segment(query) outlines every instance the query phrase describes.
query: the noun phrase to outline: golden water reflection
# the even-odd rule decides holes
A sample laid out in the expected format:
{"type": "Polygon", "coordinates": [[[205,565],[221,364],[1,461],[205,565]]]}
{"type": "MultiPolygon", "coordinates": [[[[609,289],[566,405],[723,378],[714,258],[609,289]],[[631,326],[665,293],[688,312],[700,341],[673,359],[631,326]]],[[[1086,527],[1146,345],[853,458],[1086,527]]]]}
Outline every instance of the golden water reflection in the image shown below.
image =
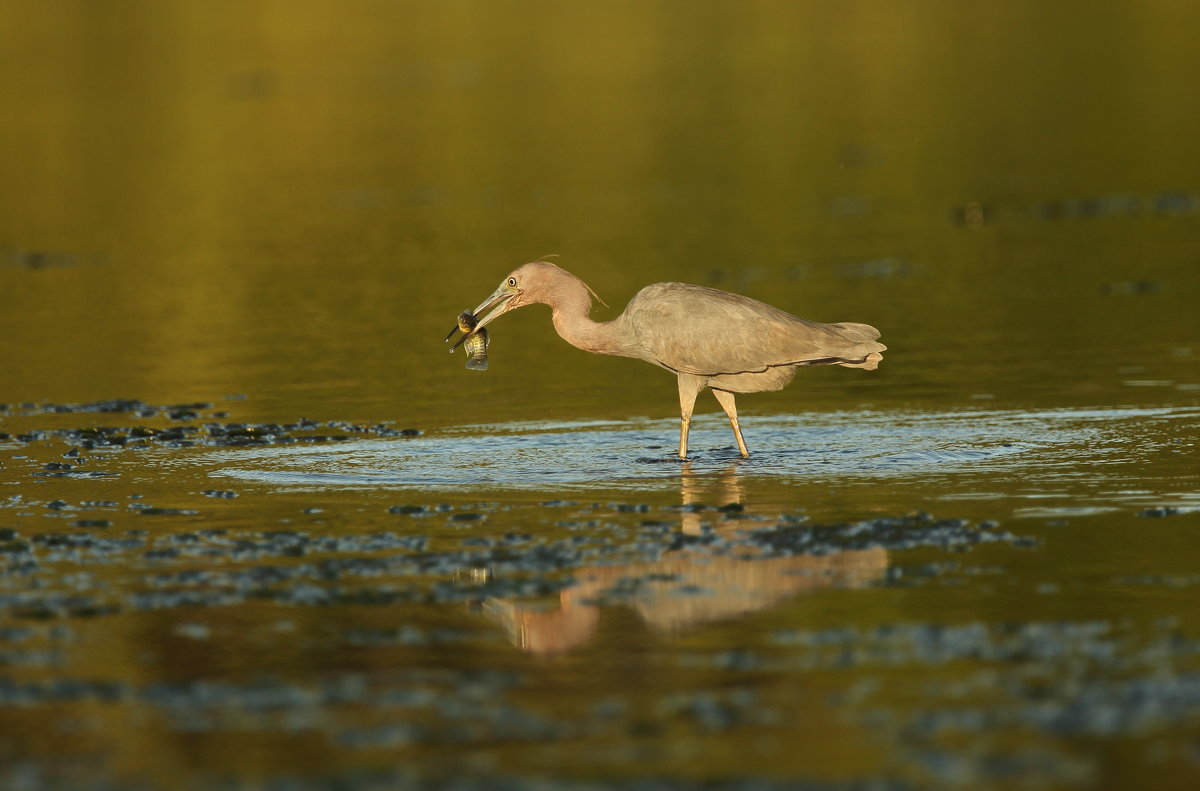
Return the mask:
{"type": "MultiPolygon", "coordinates": [[[[510,641],[525,652],[546,656],[561,654],[584,645],[596,634],[604,606],[617,605],[632,608],[653,631],[674,637],[697,627],[770,609],[786,599],[827,589],[865,587],[882,578],[888,567],[889,553],[881,547],[822,555],[800,555],[789,557],[762,557],[751,549],[739,549],[736,554],[699,553],[684,549],[667,552],[663,558],[648,562],[589,566],[576,572],[577,584],[562,591],[555,602],[532,602],[494,598],[484,602],[484,613],[502,626],[510,641]]],[[[759,507],[746,503],[746,487],[738,473],[739,459],[714,476],[694,473],[691,463],[683,463],[680,478],[680,532],[691,536],[711,531],[730,539],[761,524],[774,525],[783,515],[776,506],[759,507]],[[712,512],[688,509],[705,501],[721,503],[726,513],[739,517],[711,523],[712,512]]]]}

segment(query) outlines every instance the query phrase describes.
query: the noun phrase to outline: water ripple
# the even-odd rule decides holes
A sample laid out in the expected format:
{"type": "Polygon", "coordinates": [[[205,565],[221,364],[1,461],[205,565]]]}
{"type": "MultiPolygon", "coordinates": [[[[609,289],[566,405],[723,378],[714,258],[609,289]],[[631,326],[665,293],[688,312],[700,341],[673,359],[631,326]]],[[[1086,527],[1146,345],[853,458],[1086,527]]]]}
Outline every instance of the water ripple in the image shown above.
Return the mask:
{"type": "MultiPolygon", "coordinates": [[[[1036,410],[888,411],[857,411],[796,415],[789,414],[749,416],[742,421],[753,458],[740,462],[727,424],[721,415],[704,415],[694,419],[688,468],[693,473],[722,470],[737,461],[740,474],[805,478],[883,478],[957,475],[965,473],[1085,475],[1101,466],[1131,463],[1178,440],[1174,432],[1154,428],[1195,421],[1200,409],[1187,407],[1036,410]]],[[[464,426],[415,438],[362,440],[330,446],[295,446],[223,449],[202,454],[214,467],[212,475],[285,486],[316,487],[368,486],[437,488],[494,487],[541,489],[551,487],[648,487],[677,485],[677,469],[685,465],[673,456],[676,420],[630,421],[536,421],[464,426]]]]}

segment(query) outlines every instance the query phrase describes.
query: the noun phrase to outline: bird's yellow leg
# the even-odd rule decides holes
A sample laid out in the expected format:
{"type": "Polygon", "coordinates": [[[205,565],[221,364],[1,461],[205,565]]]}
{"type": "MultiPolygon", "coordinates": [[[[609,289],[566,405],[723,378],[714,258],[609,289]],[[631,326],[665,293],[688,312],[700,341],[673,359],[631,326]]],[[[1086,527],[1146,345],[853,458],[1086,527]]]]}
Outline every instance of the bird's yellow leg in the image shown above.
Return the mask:
{"type": "Polygon", "coordinates": [[[744,458],[748,457],[749,453],[743,438],[737,416],[734,393],[728,391],[713,389],[713,393],[725,412],[732,426],[736,439],[740,454],[744,458]]]}
{"type": "Polygon", "coordinates": [[[687,374],[678,374],[678,381],[681,418],[679,456],[682,460],[687,458],[688,437],[691,418],[694,408],[694,403],[698,394],[704,385],[704,380],[700,377],[687,374]]]}

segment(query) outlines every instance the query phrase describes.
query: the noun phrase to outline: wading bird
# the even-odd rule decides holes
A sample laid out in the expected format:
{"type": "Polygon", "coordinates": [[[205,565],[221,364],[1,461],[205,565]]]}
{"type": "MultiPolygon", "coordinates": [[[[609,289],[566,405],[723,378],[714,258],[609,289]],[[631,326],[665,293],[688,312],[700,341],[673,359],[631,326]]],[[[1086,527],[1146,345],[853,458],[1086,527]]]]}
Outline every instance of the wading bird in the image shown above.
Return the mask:
{"type": "Polygon", "coordinates": [[[701,286],[673,282],[649,284],[632,298],[621,315],[609,322],[596,322],[588,318],[594,293],[581,279],[552,263],[539,260],[517,268],[472,313],[479,318],[474,333],[508,311],[534,303],[550,305],[555,331],[570,344],[587,352],[641,359],[677,374],[681,417],[679,458],[686,458],[690,423],[696,397],[704,387],[710,388],[730,420],[742,458],[749,455],[737,418],[734,394],[778,390],[788,384],[799,366],[833,365],[874,370],[887,347],[876,341],[881,333],[870,325],[848,322],[829,324],[808,321],[751,298],[701,286]]]}

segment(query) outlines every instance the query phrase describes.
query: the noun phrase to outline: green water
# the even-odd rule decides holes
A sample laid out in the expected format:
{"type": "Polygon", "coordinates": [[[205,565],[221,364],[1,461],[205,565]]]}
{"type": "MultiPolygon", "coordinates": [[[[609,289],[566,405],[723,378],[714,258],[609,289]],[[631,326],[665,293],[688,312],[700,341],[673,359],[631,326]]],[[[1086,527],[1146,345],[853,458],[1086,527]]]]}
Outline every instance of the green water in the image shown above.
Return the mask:
{"type": "Polygon", "coordinates": [[[1200,8],[1185,3],[387,2],[0,2],[0,532],[0,785],[16,788],[384,788],[445,782],[596,783],[884,783],[898,787],[1193,788],[1200,777],[1200,469],[1195,455],[1200,404],[1200,8]],[[889,349],[879,370],[806,369],[787,390],[738,400],[751,458],[741,462],[714,400],[702,395],[687,465],[670,460],[678,429],[674,378],[641,362],[583,354],[556,337],[541,306],[494,323],[490,369],[480,375],[440,342],[459,311],[478,305],[513,267],[549,253],[608,302],[592,315],[609,319],[647,282],[679,280],[738,291],[814,320],[877,325],[889,349]],[[647,531],[728,537],[795,524],[852,523],[921,511],[1016,537],[969,546],[874,546],[773,557],[692,549],[647,550],[647,531]],[[330,441],[214,443],[206,424],[292,424],[305,417],[330,441]],[[596,552],[551,568],[472,550],[511,546],[595,546],[596,552]],[[147,413],[79,411],[79,404],[137,398],[147,413]],[[129,445],[81,446],[93,427],[120,427],[129,445]],[[395,563],[424,552],[441,559],[416,571],[395,563]],[[192,426],[184,443],[155,432],[192,426]]]}

